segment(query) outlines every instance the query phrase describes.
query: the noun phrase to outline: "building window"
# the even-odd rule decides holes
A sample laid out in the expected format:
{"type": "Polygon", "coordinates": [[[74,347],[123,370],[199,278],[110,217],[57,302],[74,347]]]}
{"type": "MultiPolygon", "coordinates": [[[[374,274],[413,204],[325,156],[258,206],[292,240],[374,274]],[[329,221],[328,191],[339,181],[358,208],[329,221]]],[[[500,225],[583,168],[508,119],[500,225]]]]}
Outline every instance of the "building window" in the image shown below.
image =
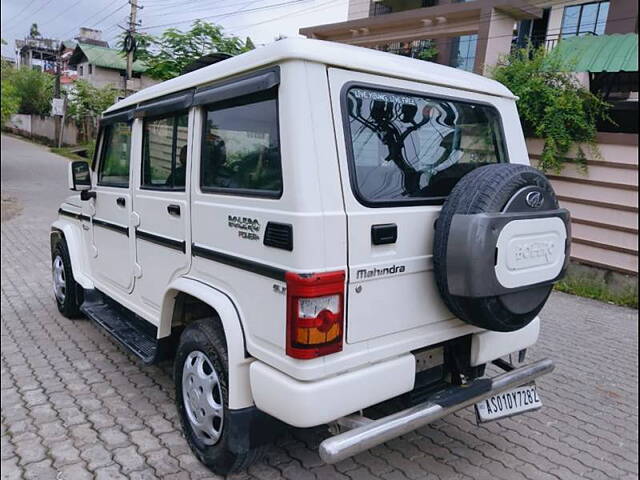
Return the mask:
{"type": "Polygon", "coordinates": [[[438,49],[434,40],[425,39],[427,40],[417,40],[406,42],[395,42],[383,45],[378,45],[372,48],[382,51],[408,57],[417,58],[422,60],[436,62],[438,55],[438,49]]]}
{"type": "Polygon", "coordinates": [[[392,13],[392,8],[380,2],[374,1],[370,3],[370,16],[377,16],[392,13]]]}
{"type": "Polygon", "coordinates": [[[566,37],[589,34],[600,35],[604,33],[609,9],[609,1],[597,2],[565,7],[563,17],[561,31],[561,36],[566,37]]]}
{"type": "Polygon", "coordinates": [[[88,73],[90,76],[93,72],[93,68],[92,64],[89,64],[88,67],[88,73]]]}
{"type": "Polygon", "coordinates": [[[452,40],[451,57],[450,65],[457,68],[468,71],[473,71],[475,60],[477,41],[477,34],[470,35],[466,35],[458,37],[452,40]]]}
{"type": "Polygon", "coordinates": [[[83,66],[81,66],[83,65],[79,66],[78,72],[80,77],[84,76],[83,75],[83,66]]]}

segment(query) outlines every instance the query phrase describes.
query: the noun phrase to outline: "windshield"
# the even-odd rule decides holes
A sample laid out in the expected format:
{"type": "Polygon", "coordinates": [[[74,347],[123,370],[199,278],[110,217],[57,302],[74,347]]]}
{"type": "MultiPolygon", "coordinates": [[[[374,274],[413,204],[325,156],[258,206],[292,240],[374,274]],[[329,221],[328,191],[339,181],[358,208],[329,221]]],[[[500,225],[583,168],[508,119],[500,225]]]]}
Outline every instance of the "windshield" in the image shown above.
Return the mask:
{"type": "Polygon", "coordinates": [[[461,101],[390,92],[376,89],[353,87],[347,91],[347,110],[352,183],[356,189],[356,194],[363,203],[411,202],[416,203],[441,203],[461,177],[478,166],[507,161],[506,157],[499,115],[496,109],[490,106],[461,101]]]}

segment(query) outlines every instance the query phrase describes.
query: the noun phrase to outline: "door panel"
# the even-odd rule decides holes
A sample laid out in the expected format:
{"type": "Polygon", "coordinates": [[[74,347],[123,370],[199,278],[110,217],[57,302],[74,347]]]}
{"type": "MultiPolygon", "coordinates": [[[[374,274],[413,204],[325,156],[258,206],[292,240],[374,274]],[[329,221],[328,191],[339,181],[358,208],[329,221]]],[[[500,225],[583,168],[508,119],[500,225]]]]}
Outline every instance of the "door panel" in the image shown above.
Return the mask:
{"type": "Polygon", "coordinates": [[[133,140],[131,124],[127,122],[118,122],[105,127],[99,163],[97,184],[95,188],[94,213],[92,217],[93,235],[92,270],[97,282],[121,292],[130,292],[133,287],[133,259],[129,229],[131,209],[131,197],[129,181],[131,144],[133,140]]]}
{"type": "Polygon", "coordinates": [[[189,186],[188,175],[191,163],[188,137],[193,128],[188,127],[193,118],[186,111],[157,118],[145,118],[142,122],[141,160],[136,166],[134,196],[134,212],[140,219],[135,232],[136,260],[141,272],[136,282],[135,292],[146,305],[156,312],[160,311],[164,294],[172,279],[188,270],[190,257],[190,244],[189,223],[190,211],[188,197],[189,186]]]}
{"type": "Polygon", "coordinates": [[[329,77],[347,219],[349,271],[347,309],[347,343],[355,343],[426,326],[441,329],[448,324],[453,336],[459,335],[460,321],[449,312],[439,297],[433,273],[432,253],[435,222],[441,209],[440,205],[457,179],[480,163],[492,163],[503,153],[504,143],[484,143],[486,138],[477,132],[477,116],[498,114],[492,106],[471,107],[468,102],[489,103],[492,97],[466,92],[464,107],[457,107],[454,98],[462,92],[435,86],[330,68],[329,77]],[[374,244],[371,228],[378,225],[394,225],[398,228],[395,242],[392,235],[380,244],[374,244]]]}

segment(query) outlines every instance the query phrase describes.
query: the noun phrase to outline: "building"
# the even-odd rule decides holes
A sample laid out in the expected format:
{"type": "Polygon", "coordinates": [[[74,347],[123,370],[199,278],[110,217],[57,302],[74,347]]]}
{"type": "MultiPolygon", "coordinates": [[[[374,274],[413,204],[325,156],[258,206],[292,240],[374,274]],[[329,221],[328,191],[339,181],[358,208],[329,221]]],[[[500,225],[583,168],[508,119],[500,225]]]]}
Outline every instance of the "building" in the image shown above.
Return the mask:
{"type": "Polygon", "coordinates": [[[304,28],[299,32],[308,37],[354,44],[421,58],[483,74],[515,45],[523,45],[530,41],[535,44],[545,44],[552,49],[561,38],[588,34],[637,33],[638,3],[634,0],[619,0],[587,2],[559,0],[546,1],[534,0],[477,0],[473,1],[437,0],[349,0],[348,21],[304,28]]]}
{"type": "MultiPolygon", "coordinates": [[[[117,88],[123,89],[126,72],[126,60],[120,51],[108,47],[80,41],[75,47],[68,61],[68,65],[77,72],[77,78],[85,80],[96,87],[100,88],[110,85],[117,88]]],[[[158,82],[143,74],[147,67],[142,61],[134,61],[132,78],[127,83],[127,90],[131,92],[139,90],[158,82]]]]}
{"type": "Polygon", "coordinates": [[[16,54],[16,65],[19,69],[21,67],[34,68],[52,73],[55,72],[57,53],[59,46],[59,41],[55,39],[45,38],[40,37],[36,38],[32,37],[28,37],[21,40],[15,40],[16,54]]]}

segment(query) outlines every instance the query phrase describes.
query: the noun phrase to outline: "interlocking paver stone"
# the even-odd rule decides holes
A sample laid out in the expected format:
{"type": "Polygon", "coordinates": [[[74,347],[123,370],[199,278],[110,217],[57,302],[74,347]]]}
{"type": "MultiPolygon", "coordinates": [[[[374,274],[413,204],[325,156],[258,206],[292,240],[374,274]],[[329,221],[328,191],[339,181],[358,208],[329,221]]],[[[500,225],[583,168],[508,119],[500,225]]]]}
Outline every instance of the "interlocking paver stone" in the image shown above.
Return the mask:
{"type": "MultiPolygon", "coordinates": [[[[2,194],[17,198],[23,209],[20,215],[2,222],[1,344],[2,454],[2,479],[172,479],[218,479],[192,455],[183,436],[175,407],[171,363],[145,368],[87,319],[67,320],[57,312],[50,288],[48,233],[59,203],[66,197],[66,160],[30,143],[2,135],[2,194]]],[[[333,466],[321,463],[316,447],[328,434],[325,427],[291,431],[267,449],[264,460],[232,479],[383,479],[387,480],[440,479],[586,479],[637,478],[638,472],[638,316],[636,311],[555,293],[543,311],[540,342],[529,352],[530,360],[551,356],[557,363],[554,373],[537,381],[545,408],[537,412],[478,426],[471,408],[333,466]]]]}

